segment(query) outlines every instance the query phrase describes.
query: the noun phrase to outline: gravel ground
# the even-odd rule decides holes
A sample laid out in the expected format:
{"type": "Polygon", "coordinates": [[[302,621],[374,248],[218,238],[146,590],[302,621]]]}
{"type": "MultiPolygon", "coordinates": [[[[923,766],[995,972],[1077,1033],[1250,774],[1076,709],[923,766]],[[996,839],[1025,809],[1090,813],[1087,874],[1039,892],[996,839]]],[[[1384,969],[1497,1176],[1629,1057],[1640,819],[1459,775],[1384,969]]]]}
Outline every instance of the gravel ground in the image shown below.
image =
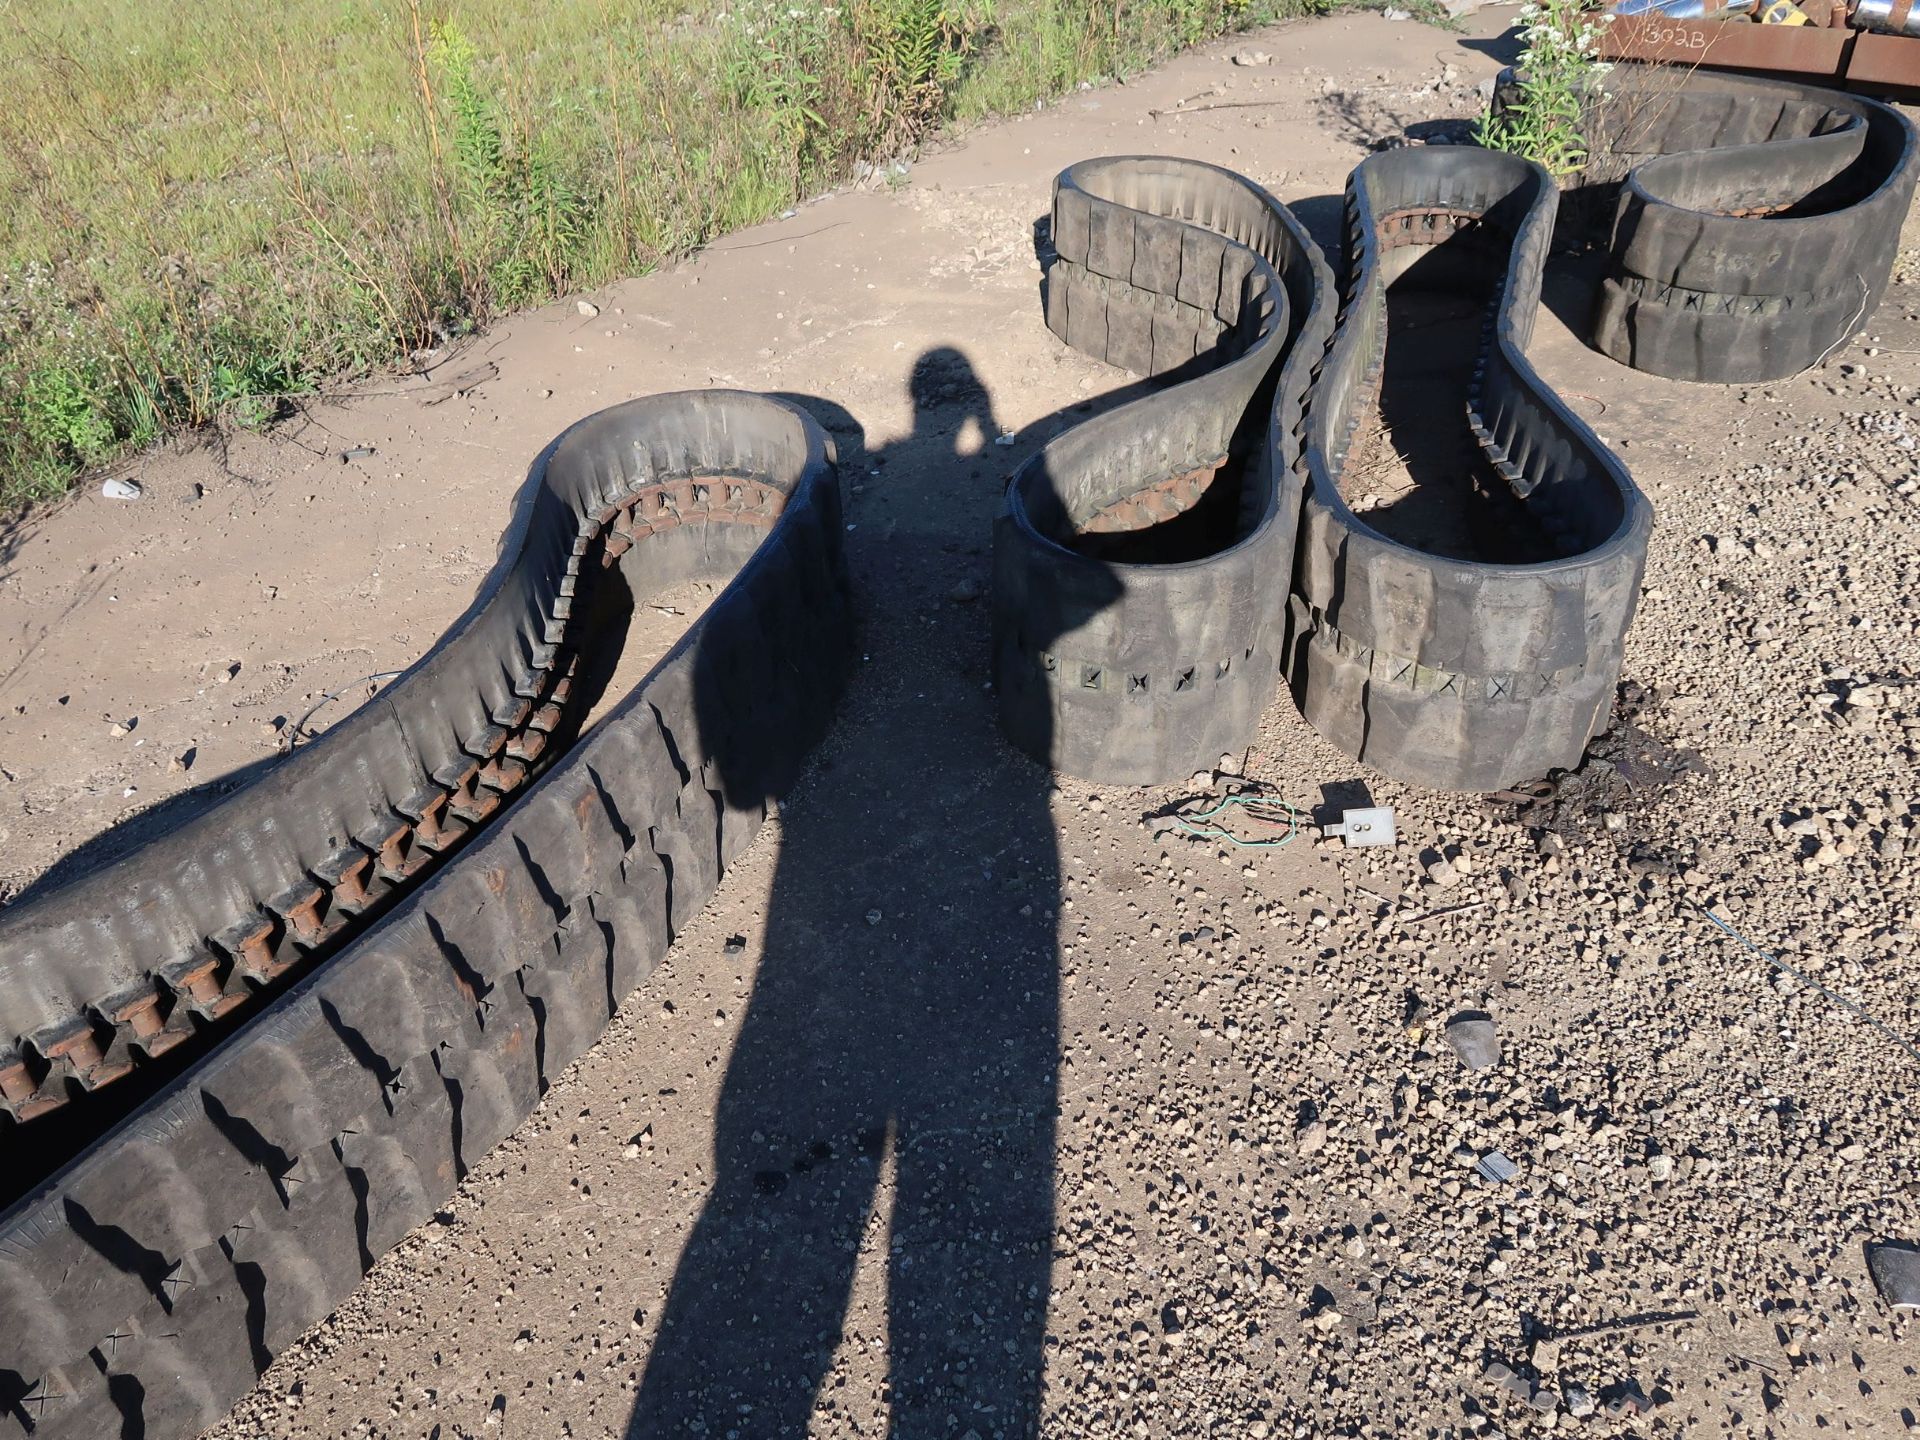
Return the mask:
{"type": "MultiPolygon", "coordinates": [[[[823,397],[849,479],[866,659],[838,729],[784,813],[611,1028],[437,1218],[377,1267],[358,1296],[284,1355],[216,1436],[1044,1436],[1895,1435],[1920,1429],[1914,1332],[1868,1278],[1869,1242],[1920,1239],[1920,1060],[1914,929],[1920,890],[1920,418],[1920,251],[1858,341],[1806,376],[1764,387],[1692,388],[1623,371],[1576,341],[1586,271],[1559,263],[1536,350],[1541,369],[1620,450],[1659,512],[1617,729],[1553,793],[1491,800],[1418,792],[1360,772],[1276,700],[1253,751],[1188,784],[1147,792],[1051,781],[996,740],[985,682],[986,524],[1006,469],[1118,380],[1052,343],[1033,310],[1030,229],[1055,168],[1085,153],[1167,149],[1244,168],[1316,219],[1366,144],[1415,120],[1470,114],[1506,11],[1452,34],[1365,17],[1271,30],[972,138],[890,193],[837,196],[684,267],[598,296],[604,316],[657,317],[576,414],[635,390],[720,380],[823,397]],[[1392,804],[1399,843],[1352,851],[1304,826],[1286,846],[1245,850],[1154,826],[1152,816],[1246,776],[1308,811],[1392,804]]],[[[582,373],[575,327],[534,316],[495,337],[501,382],[463,412],[334,407],[400,453],[479,433],[503,451],[564,421],[520,398],[582,373]]],[[[35,797],[80,789],[110,741],[51,720],[36,694],[35,797]]],[[[256,441],[251,512],[295,535],[312,524],[301,458],[256,441]]],[[[392,520],[388,538],[457,525],[485,499],[452,483],[392,520]]],[[[370,593],[329,613],[356,658],[384,662],[382,606],[370,593]]],[[[28,583],[91,533],[67,510],[21,563],[28,583]]],[[[472,582],[456,573],[421,586],[417,620],[456,614],[472,582]]],[[[273,620],[226,618],[206,646],[274,645],[273,620]]],[[[195,457],[156,457],[149,493],[189,482],[195,457]]],[[[499,460],[481,475],[497,498],[517,473],[499,460]]]]}

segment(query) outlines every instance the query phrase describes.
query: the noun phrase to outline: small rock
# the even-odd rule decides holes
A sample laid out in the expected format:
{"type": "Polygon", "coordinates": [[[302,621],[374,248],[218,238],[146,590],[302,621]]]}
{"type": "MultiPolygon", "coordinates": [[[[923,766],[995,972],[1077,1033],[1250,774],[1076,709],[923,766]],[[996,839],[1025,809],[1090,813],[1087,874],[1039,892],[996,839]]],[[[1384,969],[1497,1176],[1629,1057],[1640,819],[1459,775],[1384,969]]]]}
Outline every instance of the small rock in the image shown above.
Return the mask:
{"type": "Polygon", "coordinates": [[[868,911],[865,916],[867,923],[871,926],[877,926],[883,919],[883,912],[876,908],[868,911]]]}
{"type": "Polygon", "coordinates": [[[1662,1153],[1649,1157],[1646,1167],[1650,1178],[1657,1183],[1667,1183],[1675,1176],[1675,1157],[1662,1153]]]}
{"type": "Polygon", "coordinates": [[[1427,877],[1432,883],[1441,888],[1450,888],[1459,882],[1460,876],[1458,869],[1451,861],[1443,857],[1426,866],[1427,877]]]}
{"type": "Polygon", "coordinates": [[[190,770],[197,757],[197,747],[190,747],[182,753],[169,759],[167,768],[170,773],[184,773],[190,770]]]}
{"type": "Polygon", "coordinates": [[[1586,1418],[1594,1413],[1596,1407],[1593,1395],[1582,1386],[1570,1383],[1565,1390],[1565,1401],[1569,1414],[1576,1418],[1586,1418]]]}
{"type": "Polygon", "coordinates": [[[1496,1027],[1490,1016],[1481,1011],[1462,1011],[1449,1018],[1445,1028],[1446,1038],[1467,1069],[1475,1071],[1487,1068],[1497,1063],[1501,1055],[1496,1027]]]}
{"type": "Polygon", "coordinates": [[[117,478],[110,478],[102,483],[101,493],[104,498],[119,500],[140,500],[143,496],[143,488],[139,482],[117,478]]]}
{"type": "Polygon", "coordinates": [[[1558,1369],[1561,1357],[1561,1347],[1558,1341],[1544,1338],[1534,1342],[1531,1348],[1530,1357],[1536,1370],[1544,1375],[1552,1372],[1558,1369]]]}
{"type": "Polygon", "coordinates": [[[1233,54],[1231,58],[1232,65],[1244,67],[1253,67],[1270,65],[1273,59],[1268,52],[1257,50],[1245,50],[1233,54]]]}
{"type": "Polygon", "coordinates": [[[1298,1153],[1302,1156],[1311,1156],[1324,1148],[1328,1137],[1328,1128],[1324,1121],[1315,1119],[1297,1131],[1297,1143],[1298,1153]]]}
{"type": "Polygon", "coordinates": [[[956,603],[970,603],[980,598],[982,591],[980,584],[975,578],[969,576],[962,579],[949,591],[949,598],[956,603]]]}
{"type": "Polygon", "coordinates": [[[600,313],[599,308],[595,303],[584,299],[576,300],[576,310],[582,316],[588,318],[596,317],[600,313]]]}
{"type": "Polygon", "coordinates": [[[133,731],[137,726],[138,722],[137,717],[129,717],[125,722],[116,721],[110,724],[110,734],[116,738],[124,737],[133,731]]]}

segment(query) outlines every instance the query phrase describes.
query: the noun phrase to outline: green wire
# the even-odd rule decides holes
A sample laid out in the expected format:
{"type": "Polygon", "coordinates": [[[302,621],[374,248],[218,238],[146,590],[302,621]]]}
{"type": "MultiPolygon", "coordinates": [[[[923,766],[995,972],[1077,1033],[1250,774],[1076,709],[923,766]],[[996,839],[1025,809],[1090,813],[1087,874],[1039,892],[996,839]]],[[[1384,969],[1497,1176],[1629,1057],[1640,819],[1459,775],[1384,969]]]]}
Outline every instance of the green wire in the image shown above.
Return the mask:
{"type": "Polygon", "coordinates": [[[1228,795],[1210,809],[1191,815],[1174,814],[1168,817],[1189,834],[1199,838],[1226,842],[1241,848],[1280,848],[1290,843],[1298,832],[1304,812],[1283,799],[1259,791],[1228,795]],[[1285,823],[1287,832],[1278,839],[1262,840],[1245,839],[1222,827],[1193,823],[1211,820],[1236,806],[1249,808],[1250,813],[1256,806],[1285,812],[1280,816],[1254,814],[1254,818],[1273,824],[1285,823]]]}

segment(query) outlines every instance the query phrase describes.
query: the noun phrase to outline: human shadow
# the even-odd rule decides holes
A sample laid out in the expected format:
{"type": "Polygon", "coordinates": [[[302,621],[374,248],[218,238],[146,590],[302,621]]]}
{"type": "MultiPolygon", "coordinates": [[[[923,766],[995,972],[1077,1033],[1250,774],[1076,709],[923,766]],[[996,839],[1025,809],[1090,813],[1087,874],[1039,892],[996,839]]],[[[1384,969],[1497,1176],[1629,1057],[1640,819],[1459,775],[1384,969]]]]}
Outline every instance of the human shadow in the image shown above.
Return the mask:
{"type": "MultiPolygon", "coordinates": [[[[756,976],[717,1108],[713,1188],[680,1259],[630,1420],[628,1436],[797,1437],[846,1402],[828,1383],[846,1335],[858,1272],[884,1267],[884,1336],[860,1321],[859,1346],[884,1341],[884,1408],[893,1437],[1025,1437],[1037,1433],[1054,1226],[1054,1142],[1057,1107],[1059,862],[1047,773],[1000,740],[988,687],[987,552],[1006,467],[991,401],[963,354],[938,347],[913,366],[913,433],[869,452],[857,421],[832,403],[793,396],[833,433],[850,502],[847,553],[862,614],[859,657],[834,730],[783,807],[780,848],[756,976]],[[981,430],[979,454],[960,450],[970,424],[981,430]]],[[[697,695],[704,731],[719,698],[697,695]]]]}

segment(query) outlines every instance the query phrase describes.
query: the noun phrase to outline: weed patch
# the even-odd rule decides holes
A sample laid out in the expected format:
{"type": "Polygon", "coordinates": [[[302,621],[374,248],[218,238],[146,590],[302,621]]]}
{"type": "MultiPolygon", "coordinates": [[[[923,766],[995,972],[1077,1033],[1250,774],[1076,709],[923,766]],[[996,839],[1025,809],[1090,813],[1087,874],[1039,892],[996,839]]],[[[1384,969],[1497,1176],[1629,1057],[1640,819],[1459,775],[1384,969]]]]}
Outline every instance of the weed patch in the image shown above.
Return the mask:
{"type": "Polygon", "coordinates": [[[77,473],[183,426],[266,421],[283,395],[399,361],[515,309],[658,265],[841,180],[859,163],[906,155],[941,125],[1029,107],[1081,84],[1126,75],[1179,48],[1244,25],[1330,9],[1330,0],[743,0],[721,9],[678,0],[564,0],[535,8],[504,0],[333,0],[325,6],[244,7],[236,0],[164,8],[53,0],[0,10],[0,224],[0,507],[58,493],[77,473]]]}

